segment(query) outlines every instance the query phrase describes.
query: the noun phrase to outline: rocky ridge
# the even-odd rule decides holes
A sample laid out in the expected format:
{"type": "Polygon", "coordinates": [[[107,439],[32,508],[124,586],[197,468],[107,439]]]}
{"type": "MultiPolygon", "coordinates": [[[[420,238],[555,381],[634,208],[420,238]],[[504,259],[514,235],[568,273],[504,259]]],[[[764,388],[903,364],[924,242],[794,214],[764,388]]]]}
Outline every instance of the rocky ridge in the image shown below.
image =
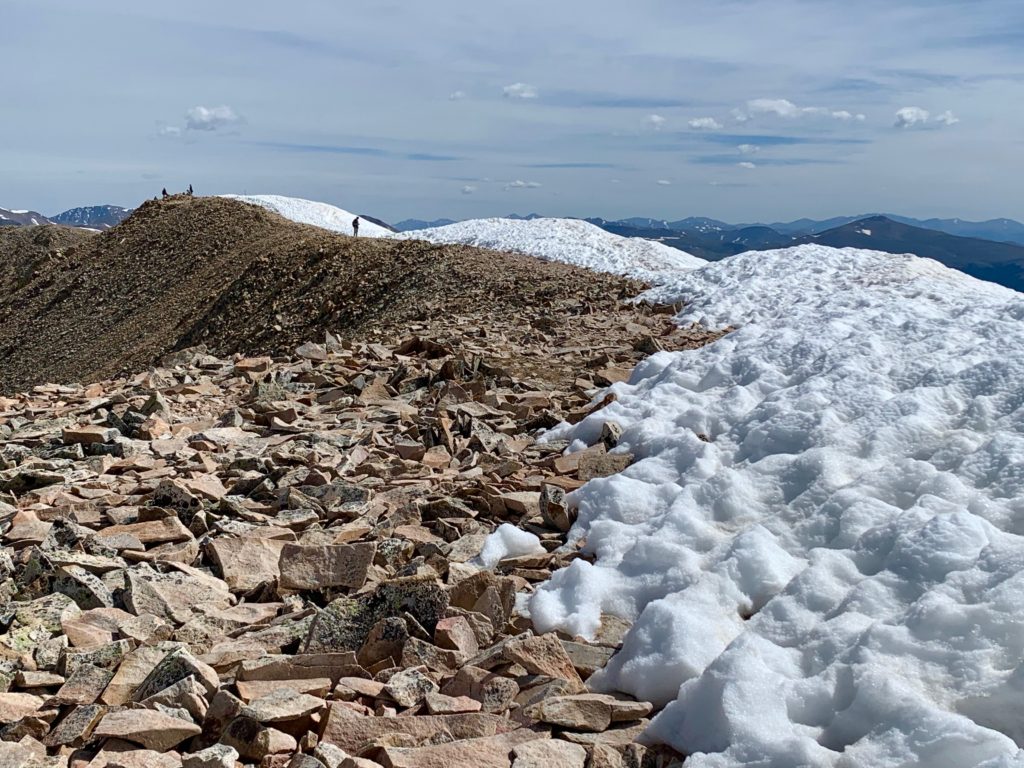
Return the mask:
{"type": "Polygon", "coordinates": [[[608,615],[596,642],[536,633],[515,608],[515,597],[583,553],[565,539],[574,517],[564,495],[588,479],[622,470],[632,458],[615,450],[617,426],[609,422],[598,445],[566,457],[563,445],[536,442],[537,431],[603,407],[599,388],[627,377],[634,363],[652,351],[700,346],[717,335],[673,326],[663,309],[590,299],[584,289],[530,313],[432,316],[359,343],[331,335],[278,357],[213,356],[204,346],[178,350],[143,374],[82,386],[41,385],[0,402],[0,765],[86,768],[284,766],[291,768],[477,766],[649,766],[677,764],[682,757],[637,743],[651,705],[588,691],[585,682],[617,649],[627,625],[608,615]],[[495,529],[507,545],[495,554],[482,549],[495,529]]]}

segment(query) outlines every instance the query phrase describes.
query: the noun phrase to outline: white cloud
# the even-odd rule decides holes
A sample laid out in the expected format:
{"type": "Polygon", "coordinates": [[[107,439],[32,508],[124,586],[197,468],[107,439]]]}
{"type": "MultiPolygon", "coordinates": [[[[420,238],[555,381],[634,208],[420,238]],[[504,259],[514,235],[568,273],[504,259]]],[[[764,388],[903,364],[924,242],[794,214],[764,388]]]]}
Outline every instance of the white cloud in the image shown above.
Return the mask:
{"type": "Polygon", "coordinates": [[[453,101],[465,99],[467,96],[466,92],[461,90],[457,90],[449,94],[448,98],[453,101]]]}
{"type": "Polygon", "coordinates": [[[656,184],[663,186],[669,186],[673,183],[669,180],[664,179],[660,179],[656,181],[656,184]]]}
{"type": "Polygon", "coordinates": [[[737,149],[740,154],[746,155],[750,155],[755,154],[759,152],[761,148],[757,145],[749,144],[742,144],[738,145],[737,149]]]}
{"type": "Polygon", "coordinates": [[[757,167],[755,163],[746,161],[737,164],[739,168],[749,169],[754,169],[757,167]]]}
{"type": "Polygon", "coordinates": [[[472,194],[476,192],[478,188],[473,185],[466,185],[461,188],[461,194],[467,195],[472,194]]]}
{"type": "Polygon", "coordinates": [[[659,131],[666,124],[666,118],[657,114],[651,114],[646,117],[646,122],[649,127],[655,131],[659,131]]]}
{"type": "Polygon", "coordinates": [[[182,129],[176,126],[164,125],[159,128],[158,133],[160,136],[169,137],[179,137],[182,133],[182,129]]]}
{"type": "Polygon", "coordinates": [[[896,112],[894,127],[905,129],[914,127],[914,126],[927,124],[931,116],[928,110],[918,107],[911,106],[902,108],[896,112]]]}
{"type": "Polygon", "coordinates": [[[504,190],[517,189],[527,189],[538,188],[542,186],[539,182],[529,182],[521,180],[515,180],[504,185],[504,190]]]}
{"type": "Polygon", "coordinates": [[[197,106],[188,110],[186,114],[186,129],[194,131],[213,131],[226,126],[239,123],[241,119],[230,106],[224,105],[210,108],[203,106],[197,106]]]}
{"type": "Polygon", "coordinates": [[[539,95],[535,86],[524,83],[514,83],[503,88],[503,97],[513,99],[536,99],[539,95]]]}
{"type": "Polygon", "coordinates": [[[711,117],[704,117],[689,120],[688,124],[691,129],[698,130],[717,130],[722,128],[722,125],[715,119],[711,117]]]}
{"type": "Polygon", "coordinates": [[[739,123],[745,123],[750,120],[750,116],[745,112],[739,109],[733,109],[731,113],[734,120],[739,123]]]}
{"type": "Polygon", "coordinates": [[[817,117],[830,118],[845,121],[855,120],[860,121],[866,120],[864,115],[851,113],[847,110],[833,110],[823,107],[801,107],[786,99],[755,99],[747,102],[747,113],[740,113],[747,117],[751,115],[772,115],[789,119],[794,119],[804,117],[817,117]]]}
{"type": "Polygon", "coordinates": [[[911,106],[902,108],[896,112],[894,127],[902,129],[909,129],[933,125],[937,127],[954,125],[960,122],[953,112],[948,110],[933,117],[929,111],[920,107],[911,106]]]}

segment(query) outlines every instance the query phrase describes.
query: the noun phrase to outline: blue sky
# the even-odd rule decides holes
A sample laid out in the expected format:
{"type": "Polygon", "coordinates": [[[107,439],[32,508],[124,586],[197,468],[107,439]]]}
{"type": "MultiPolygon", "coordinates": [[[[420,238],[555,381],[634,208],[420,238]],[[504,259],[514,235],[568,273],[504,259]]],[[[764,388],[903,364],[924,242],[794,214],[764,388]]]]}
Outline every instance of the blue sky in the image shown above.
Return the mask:
{"type": "Polygon", "coordinates": [[[134,204],[160,190],[195,186],[198,193],[271,193],[308,197],[386,219],[483,216],[535,211],[550,215],[649,216],[672,218],[701,214],[739,222],[886,211],[910,216],[1024,217],[1020,179],[1024,172],[1024,5],[1017,0],[638,0],[634,2],[524,0],[397,2],[178,0],[168,3],[54,0],[0,0],[0,67],[6,83],[0,106],[0,206],[52,213],[80,204],[134,204]]]}

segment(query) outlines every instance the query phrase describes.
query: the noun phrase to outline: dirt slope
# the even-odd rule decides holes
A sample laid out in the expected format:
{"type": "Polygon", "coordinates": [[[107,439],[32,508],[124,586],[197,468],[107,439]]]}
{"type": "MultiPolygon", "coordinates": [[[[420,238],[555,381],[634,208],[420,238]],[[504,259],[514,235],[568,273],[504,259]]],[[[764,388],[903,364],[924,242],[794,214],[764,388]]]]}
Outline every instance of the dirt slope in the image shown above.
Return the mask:
{"type": "Polygon", "coordinates": [[[217,198],[182,197],[144,203],[126,222],[101,235],[51,234],[58,247],[47,247],[44,266],[38,245],[21,246],[5,256],[0,278],[0,392],[21,389],[46,381],[88,381],[146,367],[169,351],[205,342],[213,353],[275,353],[331,331],[350,338],[399,331],[411,322],[446,314],[514,318],[524,307],[541,316],[547,307],[569,312],[584,298],[589,311],[614,308],[620,296],[636,294],[640,284],[531,258],[463,247],[351,238],[291,222],[255,206],[217,198]]]}

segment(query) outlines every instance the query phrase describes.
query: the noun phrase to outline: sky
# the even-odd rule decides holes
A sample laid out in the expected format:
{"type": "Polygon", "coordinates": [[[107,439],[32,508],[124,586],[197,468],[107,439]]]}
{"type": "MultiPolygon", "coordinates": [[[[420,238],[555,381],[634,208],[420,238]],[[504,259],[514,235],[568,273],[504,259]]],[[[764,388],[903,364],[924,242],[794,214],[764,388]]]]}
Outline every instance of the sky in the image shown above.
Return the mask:
{"type": "Polygon", "coordinates": [[[745,223],[883,212],[922,217],[1024,218],[1024,4],[1017,0],[539,0],[392,2],[185,0],[157,3],[98,0],[0,0],[0,207],[54,214],[69,207],[109,203],[131,207],[162,190],[289,195],[323,201],[386,220],[478,217],[533,212],[545,215],[678,218],[701,215],[745,223]]]}

